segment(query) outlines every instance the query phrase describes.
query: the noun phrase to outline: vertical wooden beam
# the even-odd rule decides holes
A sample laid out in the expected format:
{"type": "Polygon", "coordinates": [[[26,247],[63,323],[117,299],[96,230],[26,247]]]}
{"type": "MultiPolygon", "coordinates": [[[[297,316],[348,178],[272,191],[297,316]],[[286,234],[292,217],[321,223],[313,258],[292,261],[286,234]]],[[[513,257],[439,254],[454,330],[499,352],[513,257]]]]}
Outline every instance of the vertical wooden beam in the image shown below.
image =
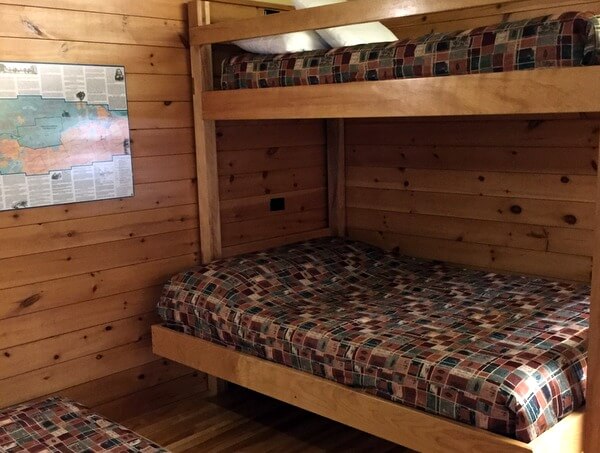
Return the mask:
{"type": "Polygon", "coordinates": [[[327,120],[326,126],[327,130],[327,155],[328,177],[329,224],[332,235],[343,237],[346,235],[346,217],[345,158],[344,119],[327,120]]]}
{"type": "MultiPolygon", "coordinates": [[[[199,220],[201,262],[205,264],[221,257],[222,252],[220,210],[215,122],[204,120],[203,115],[202,92],[213,90],[212,57],[211,45],[195,46],[191,45],[190,53],[194,92],[193,99],[195,133],[199,220]]],[[[210,24],[210,3],[206,1],[193,1],[188,4],[188,15],[189,27],[193,27],[210,24]]],[[[212,376],[208,376],[208,391],[210,395],[215,395],[226,390],[227,382],[212,376]]]]}
{"type": "MultiPolygon", "coordinates": [[[[194,92],[193,100],[196,148],[197,183],[198,191],[199,219],[201,258],[202,262],[206,263],[219,258],[222,252],[219,197],[215,121],[206,121],[203,117],[202,92],[213,90],[212,60],[211,45],[191,46],[190,53],[194,92]]],[[[206,1],[196,1],[188,4],[189,27],[204,25],[210,24],[210,3],[206,1]]]]}
{"type": "MultiPolygon", "coordinates": [[[[593,247],[592,282],[588,336],[588,359],[585,418],[584,449],[586,453],[600,452],[600,172],[597,177],[596,204],[595,238],[593,247]]],[[[598,154],[598,162],[600,162],[600,143],[599,141],[598,154]]]]}

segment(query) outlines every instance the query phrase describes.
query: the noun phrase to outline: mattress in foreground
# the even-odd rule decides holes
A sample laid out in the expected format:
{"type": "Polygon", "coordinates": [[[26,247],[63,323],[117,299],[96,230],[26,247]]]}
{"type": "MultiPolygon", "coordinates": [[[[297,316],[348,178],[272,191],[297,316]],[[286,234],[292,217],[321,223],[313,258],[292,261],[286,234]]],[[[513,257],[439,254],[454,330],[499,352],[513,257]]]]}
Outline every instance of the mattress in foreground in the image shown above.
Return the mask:
{"type": "Polygon", "coordinates": [[[26,403],[0,411],[0,452],[9,453],[25,452],[34,453],[106,452],[121,453],[167,453],[168,450],[164,449],[131,431],[92,412],[80,404],[65,398],[55,397],[36,403],[26,403]]]}
{"type": "Polygon", "coordinates": [[[456,266],[390,254],[362,243],[326,238],[211,263],[174,276],[165,287],[157,308],[166,325],[179,331],[375,394],[390,400],[528,442],[584,403],[586,376],[586,350],[590,286],[464,269],[456,266]]]}
{"type": "Polygon", "coordinates": [[[340,83],[356,81],[367,81],[512,71],[543,68],[570,67],[599,64],[600,34],[600,17],[588,12],[571,12],[560,15],[546,16],[450,33],[432,33],[413,39],[406,39],[389,43],[368,44],[342,48],[276,55],[241,54],[223,61],[221,89],[261,88],[340,83]]]}

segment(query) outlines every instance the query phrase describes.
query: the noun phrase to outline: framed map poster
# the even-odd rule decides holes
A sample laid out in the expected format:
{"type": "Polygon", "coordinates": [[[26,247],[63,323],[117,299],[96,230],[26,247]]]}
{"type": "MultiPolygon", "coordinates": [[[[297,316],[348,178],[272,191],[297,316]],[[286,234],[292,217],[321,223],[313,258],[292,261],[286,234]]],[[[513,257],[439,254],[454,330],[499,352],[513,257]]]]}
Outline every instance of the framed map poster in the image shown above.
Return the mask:
{"type": "Polygon", "coordinates": [[[99,66],[0,62],[0,211],[8,210],[133,196],[133,181],[125,75],[125,68],[117,66],[99,66]]]}

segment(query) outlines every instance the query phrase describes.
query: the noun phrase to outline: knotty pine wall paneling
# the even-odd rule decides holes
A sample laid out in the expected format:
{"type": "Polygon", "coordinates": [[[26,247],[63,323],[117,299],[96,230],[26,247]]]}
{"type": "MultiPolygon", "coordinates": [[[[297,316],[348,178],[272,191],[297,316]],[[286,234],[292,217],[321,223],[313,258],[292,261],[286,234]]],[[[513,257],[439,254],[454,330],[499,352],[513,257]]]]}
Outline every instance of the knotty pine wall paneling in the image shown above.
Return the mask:
{"type": "Polygon", "coordinates": [[[136,197],[0,213],[0,407],[58,392],[73,397],[115,416],[151,401],[182,398],[206,389],[206,378],[181,366],[164,361],[151,353],[149,326],[158,321],[154,308],[161,286],[169,275],[196,264],[198,251],[198,221],[188,54],[186,43],[185,1],[181,0],[105,0],[98,2],[82,0],[7,0],[0,3],[0,60],[125,65],[127,74],[136,197]],[[136,405],[120,405],[116,399],[129,396],[136,405]]]}
{"type": "Polygon", "coordinates": [[[325,121],[321,120],[303,120],[299,121],[274,121],[218,122],[217,127],[217,143],[223,250],[225,257],[327,235],[328,223],[326,149],[325,121]],[[271,211],[271,199],[285,199],[285,210],[271,211]]]}
{"type": "Polygon", "coordinates": [[[597,148],[600,124],[598,119],[572,118],[555,118],[402,121],[398,120],[348,120],[346,129],[347,163],[347,215],[350,236],[410,255],[453,262],[471,266],[571,280],[589,281],[591,273],[597,166],[597,148]]]}
{"type": "MultiPolygon", "coordinates": [[[[127,72],[135,193],[131,198],[0,213],[0,387],[0,407],[54,393],[68,395],[112,417],[125,417],[150,406],[176,400],[206,390],[206,377],[151,355],[149,326],[158,321],[154,308],[162,284],[170,275],[197,263],[199,249],[192,106],[185,0],[105,0],[97,3],[86,0],[9,0],[0,2],[0,58],[4,60],[125,65],[127,72]]],[[[324,121],[299,122],[221,123],[218,129],[219,167],[225,252],[226,256],[326,234],[327,212],[324,121]],[[269,206],[271,197],[285,197],[286,210],[271,213],[269,206]]],[[[260,8],[219,3],[213,7],[213,22],[262,14],[260,8]]]]}

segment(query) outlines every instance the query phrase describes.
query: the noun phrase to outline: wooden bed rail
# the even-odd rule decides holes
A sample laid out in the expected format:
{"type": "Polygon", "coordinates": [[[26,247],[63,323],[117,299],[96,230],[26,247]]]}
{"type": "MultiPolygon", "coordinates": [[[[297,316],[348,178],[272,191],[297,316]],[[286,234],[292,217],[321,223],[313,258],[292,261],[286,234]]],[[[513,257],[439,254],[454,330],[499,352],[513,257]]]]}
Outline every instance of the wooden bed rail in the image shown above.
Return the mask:
{"type": "Polygon", "coordinates": [[[581,427],[583,419],[581,410],[573,413],[529,444],[379,398],[344,385],[323,378],[263,359],[232,350],[190,335],[180,333],[156,324],[152,329],[154,353],[158,355],[312,412],[418,451],[433,453],[461,452],[466,453],[581,453],[581,427]]]}
{"type": "Polygon", "coordinates": [[[527,9],[539,9],[565,6],[565,0],[508,0],[501,2],[497,0],[357,0],[348,2],[300,10],[285,11],[281,13],[248,19],[194,26],[190,28],[190,42],[192,46],[229,42],[236,40],[267,36],[285,33],[326,28],[389,19],[408,19],[431,14],[494,7],[501,10],[508,5],[522,5],[527,9]]]}

